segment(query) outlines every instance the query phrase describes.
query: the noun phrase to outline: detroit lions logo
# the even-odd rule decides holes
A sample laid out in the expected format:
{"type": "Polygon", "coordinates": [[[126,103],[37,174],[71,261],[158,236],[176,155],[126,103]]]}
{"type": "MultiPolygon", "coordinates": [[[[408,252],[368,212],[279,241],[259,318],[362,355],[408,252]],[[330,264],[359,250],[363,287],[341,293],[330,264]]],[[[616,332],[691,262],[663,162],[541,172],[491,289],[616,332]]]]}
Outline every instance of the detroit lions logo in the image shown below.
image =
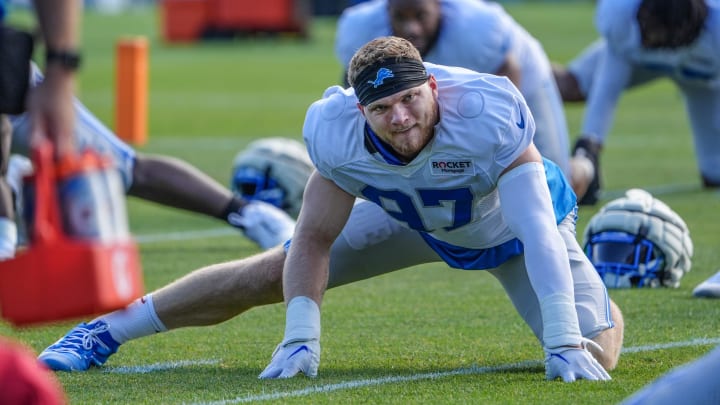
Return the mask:
{"type": "Polygon", "coordinates": [[[377,73],[376,78],[373,82],[369,80],[367,83],[372,84],[374,89],[382,85],[385,79],[394,77],[394,76],[393,72],[389,69],[385,68],[380,68],[377,73]]]}

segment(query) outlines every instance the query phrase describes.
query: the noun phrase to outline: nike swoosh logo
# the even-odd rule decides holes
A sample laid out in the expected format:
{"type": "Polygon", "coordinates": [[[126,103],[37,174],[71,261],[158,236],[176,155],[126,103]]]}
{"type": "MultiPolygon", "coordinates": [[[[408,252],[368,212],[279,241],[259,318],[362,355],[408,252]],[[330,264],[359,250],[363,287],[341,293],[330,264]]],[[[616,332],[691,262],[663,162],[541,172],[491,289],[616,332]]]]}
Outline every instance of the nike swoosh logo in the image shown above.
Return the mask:
{"type": "Polygon", "coordinates": [[[305,345],[302,345],[286,358],[289,359],[293,357],[295,355],[303,351],[310,352],[309,348],[305,345]]]}
{"type": "Polygon", "coordinates": [[[516,122],[516,125],[519,127],[517,128],[524,129],[525,127],[525,121],[524,117],[522,113],[522,109],[519,103],[518,104],[520,115],[520,121],[518,122],[516,122]]]}
{"type": "Polygon", "coordinates": [[[570,363],[566,358],[559,354],[551,354],[550,357],[556,357],[560,359],[566,363],[566,364],[570,364],[570,363]]]}

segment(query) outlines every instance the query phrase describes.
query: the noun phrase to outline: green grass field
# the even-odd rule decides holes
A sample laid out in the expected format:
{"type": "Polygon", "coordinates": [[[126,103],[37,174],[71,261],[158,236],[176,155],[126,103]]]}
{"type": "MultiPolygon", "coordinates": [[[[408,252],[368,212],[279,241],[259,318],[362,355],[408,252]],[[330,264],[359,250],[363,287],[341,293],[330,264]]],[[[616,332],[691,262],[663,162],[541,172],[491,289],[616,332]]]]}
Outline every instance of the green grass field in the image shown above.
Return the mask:
{"type": "MultiPolygon", "coordinates": [[[[695,246],[694,265],[678,289],[612,290],[611,295],[625,313],[625,350],[611,382],[597,383],[583,381],[572,384],[545,382],[541,348],[509,303],[498,283],[488,273],[455,271],[441,265],[420,266],[327,292],[323,307],[323,352],[319,378],[261,382],[257,378],[283,334],[284,306],[277,305],[258,308],[216,327],[182,329],[128,343],[102,368],[83,373],[57,374],[72,404],[117,403],[211,403],[226,404],[259,401],[282,403],[360,403],[615,404],[643,385],[672,368],[704,354],[720,342],[720,301],[692,299],[691,288],[720,268],[720,224],[718,217],[720,194],[701,190],[688,127],[679,93],[666,81],[629,92],[622,100],[602,161],[606,196],[616,197],[629,187],[642,187],[654,192],[687,220],[695,246]]],[[[80,80],[79,96],[100,119],[113,127],[114,45],[121,36],[144,35],[150,39],[150,141],[140,150],[182,157],[226,185],[233,155],[252,139],[265,136],[286,136],[299,139],[305,108],[340,78],[340,67],[333,57],[334,19],[316,19],[309,41],[280,36],[190,45],[163,45],[154,9],[113,16],[86,14],[84,21],[84,64],[80,80]]],[[[259,250],[215,220],[131,199],[129,205],[131,227],[140,242],[146,287],[149,292],[203,265],[251,255],[259,250]],[[219,231],[220,236],[172,240],[163,236],[176,231],[192,236],[196,231],[219,231]]],[[[592,25],[592,2],[508,3],[507,10],[543,43],[552,60],[565,63],[596,37],[592,25]]],[[[39,353],[80,320],[18,330],[0,322],[0,333],[22,340],[39,353]]],[[[579,132],[582,106],[567,105],[570,133],[579,132]]],[[[598,207],[581,207],[578,227],[581,231],[598,207]]],[[[15,21],[27,22],[27,15],[16,13],[15,21]]]]}

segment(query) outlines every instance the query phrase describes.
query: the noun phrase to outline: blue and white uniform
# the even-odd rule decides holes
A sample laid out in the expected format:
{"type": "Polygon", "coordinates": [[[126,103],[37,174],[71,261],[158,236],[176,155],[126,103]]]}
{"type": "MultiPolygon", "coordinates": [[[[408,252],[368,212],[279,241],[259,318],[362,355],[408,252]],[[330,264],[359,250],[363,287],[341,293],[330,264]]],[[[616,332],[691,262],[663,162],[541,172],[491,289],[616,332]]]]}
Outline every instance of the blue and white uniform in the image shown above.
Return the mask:
{"type": "MultiPolygon", "coordinates": [[[[422,59],[428,62],[462,67],[484,73],[496,73],[510,54],[517,59],[521,69],[521,82],[519,87],[535,118],[537,127],[534,142],[542,154],[559,165],[565,174],[569,174],[569,150],[568,131],[561,98],[552,74],[551,65],[540,43],[521,26],[498,4],[472,0],[440,0],[442,20],[437,41],[422,59]]],[[[338,21],[335,48],[337,58],[346,69],[355,51],[374,38],[393,34],[385,0],[373,0],[345,10],[338,21]]]]}
{"type": "Polygon", "coordinates": [[[598,3],[595,19],[597,28],[602,37],[569,64],[569,70],[577,78],[582,92],[587,95],[587,104],[581,132],[600,142],[604,142],[612,124],[617,103],[624,90],[663,77],[673,80],[682,92],[692,128],[699,169],[702,175],[716,183],[720,183],[720,95],[720,0],[706,0],[709,11],[705,26],[698,39],[689,46],[672,50],[662,49],[644,49],[641,44],[641,36],[636,14],[642,0],[604,0],[598,3]]]}
{"type": "MultiPolygon", "coordinates": [[[[78,151],[87,150],[93,150],[110,157],[114,166],[119,172],[126,191],[131,187],[136,154],[132,148],[121,140],[83,105],[79,100],[74,99],[74,105],[76,120],[74,131],[75,144],[78,151]]],[[[29,156],[30,121],[27,113],[9,117],[13,128],[11,153],[16,153],[25,156],[29,156]]],[[[36,86],[43,81],[43,75],[37,66],[33,63],[30,81],[31,88],[36,86]]]]}
{"type": "MultiPolygon", "coordinates": [[[[427,70],[437,78],[441,121],[436,125],[434,137],[415,159],[405,165],[395,162],[366,126],[365,119],[357,108],[354,90],[334,86],[325,91],[324,97],[309,108],[303,131],[310,156],[320,174],[363,201],[357,203],[346,226],[332,248],[329,287],[335,286],[423,263],[443,261],[453,267],[465,269],[487,269],[501,281],[520,313],[541,340],[542,320],[537,297],[531,286],[525,265],[522,245],[503,219],[498,192],[499,175],[532,143],[534,121],[521,95],[508,79],[459,68],[441,66],[425,63],[427,70]]],[[[575,239],[575,196],[556,165],[546,159],[545,168],[558,226],[569,255],[581,332],[588,338],[612,326],[606,289],[575,239]]]]}

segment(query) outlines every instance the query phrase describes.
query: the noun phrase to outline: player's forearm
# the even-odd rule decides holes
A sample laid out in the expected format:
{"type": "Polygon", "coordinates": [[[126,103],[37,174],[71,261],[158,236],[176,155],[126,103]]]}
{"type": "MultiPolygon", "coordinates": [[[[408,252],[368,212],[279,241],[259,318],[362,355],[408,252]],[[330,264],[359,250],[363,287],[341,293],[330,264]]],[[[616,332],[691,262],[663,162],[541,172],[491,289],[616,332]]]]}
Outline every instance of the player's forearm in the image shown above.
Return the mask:
{"type": "MultiPolygon", "coordinates": [[[[75,90],[75,72],[79,63],[80,48],[79,39],[81,4],[80,0],[34,0],[37,15],[46,49],[45,82],[47,86],[52,87],[52,94],[62,97],[71,97],[75,90]]],[[[60,142],[58,146],[61,155],[73,149],[70,143],[67,129],[57,128],[60,133],[66,132],[66,136],[59,136],[60,142]]]]}
{"type": "Polygon", "coordinates": [[[574,293],[569,261],[564,242],[556,224],[555,216],[542,164],[538,162],[529,162],[516,167],[503,175],[499,182],[498,187],[503,215],[510,228],[523,243],[526,266],[529,280],[540,304],[543,322],[543,341],[547,348],[580,345],[581,337],[577,315],[574,304],[574,293]]]}
{"type": "Polygon", "coordinates": [[[355,198],[340,188],[332,181],[323,177],[316,171],[311,176],[304,192],[303,203],[286,261],[283,276],[283,289],[286,304],[295,296],[305,296],[313,299],[319,305],[327,285],[328,278],[330,250],[331,246],[342,230],[349,217],[355,198]]]}
{"type": "Polygon", "coordinates": [[[539,299],[552,294],[567,292],[572,293],[573,289],[568,258],[564,243],[558,230],[550,194],[544,172],[543,164],[538,162],[528,162],[514,168],[501,176],[498,187],[503,217],[514,234],[523,242],[529,278],[539,299]]]}
{"type": "Polygon", "coordinates": [[[79,46],[80,14],[82,6],[80,0],[34,0],[37,15],[47,48],[57,50],[78,50],[79,46]]]}
{"type": "Polygon", "coordinates": [[[310,298],[320,306],[324,292],[327,287],[329,268],[329,246],[325,247],[320,247],[313,243],[306,243],[302,240],[304,236],[293,237],[292,245],[285,263],[283,275],[283,291],[286,304],[296,297],[302,296],[310,298]]]}

